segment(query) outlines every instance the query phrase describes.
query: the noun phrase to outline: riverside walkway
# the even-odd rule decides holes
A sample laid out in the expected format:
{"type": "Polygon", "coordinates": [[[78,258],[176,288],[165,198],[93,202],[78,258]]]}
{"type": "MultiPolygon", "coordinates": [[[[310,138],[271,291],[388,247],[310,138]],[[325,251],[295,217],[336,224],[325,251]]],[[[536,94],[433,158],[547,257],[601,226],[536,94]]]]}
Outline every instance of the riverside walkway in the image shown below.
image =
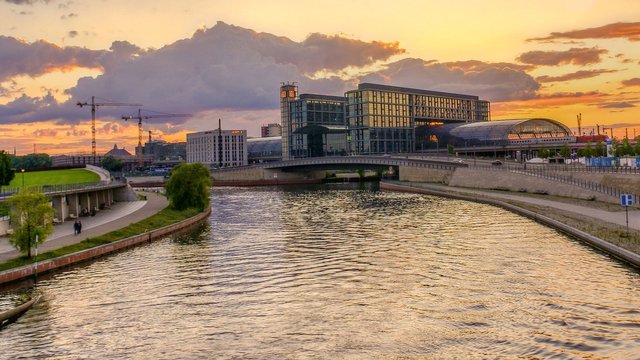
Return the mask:
{"type": "MultiPolygon", "coordinates": [[[[145,201],[135,201],[114,203],[110,209],[101,210],[93,217],[84,217],[80,218],[82,225],[82,231],[80,235],[74,235],[73,225],[75,221],[65,221],[64,223],[55,225],[54,231],[39,248],[40,253],[53,250],[77,243],[85,239],[102,235],[136,222],[140,221],[155,214],[169,205],[168,201],[163,195],[144,192],[148,199],[145,201]]],[[[9,242],[9,238],[5,236],[0,238],[0,263],[10,260],[19,256],[19,252],[13,248],[9,242]]]]}
{"type": "MultiPolygon", "coordinates": [[[[456,193],[469,196],[477,196],[501,200],[514,201],[552,208],[580,215],[584,217],[586,222],[590,218],[595,219],[622,226],[626,226],[626,220],[624,208],[621,205],[619,211],[611,211],[600,209],[596,207],[581,205],[574,203],[568,198],[564,201],[554,200],[554,196],[549,199],[544,199],[537,197],[519,195],[507,192],[505,193],[494,191],[481,190],[428,183],[422,183],[390,182],[390,183],[443,192],[456,193]]],[[[640,230],[640,210],[629,210],[629,229],[640,230]]]]}

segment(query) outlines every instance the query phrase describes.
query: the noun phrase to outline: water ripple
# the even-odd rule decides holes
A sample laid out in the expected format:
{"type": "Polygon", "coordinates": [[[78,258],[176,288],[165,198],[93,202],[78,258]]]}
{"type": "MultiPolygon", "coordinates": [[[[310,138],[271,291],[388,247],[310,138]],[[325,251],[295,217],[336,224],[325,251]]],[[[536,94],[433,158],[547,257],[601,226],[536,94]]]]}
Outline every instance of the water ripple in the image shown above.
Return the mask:
{"type": "MultiPolygon", "coordinates": [[[[24,317],[0,332],[0,358],[222,358],[574,358],[579,357],[634,359],[640,351],[640,274],[546,227],[492,206],[414,194],[383,193],[341,184],[310,189],[215,189],[212,199],[214,210],[208,225],[184,235],[146,245],[41,280],[37,290],[44,295],[42,301],[24,317]]],[[[20,303],[30,288],[0,292],[0,309],[20,303]]]]}

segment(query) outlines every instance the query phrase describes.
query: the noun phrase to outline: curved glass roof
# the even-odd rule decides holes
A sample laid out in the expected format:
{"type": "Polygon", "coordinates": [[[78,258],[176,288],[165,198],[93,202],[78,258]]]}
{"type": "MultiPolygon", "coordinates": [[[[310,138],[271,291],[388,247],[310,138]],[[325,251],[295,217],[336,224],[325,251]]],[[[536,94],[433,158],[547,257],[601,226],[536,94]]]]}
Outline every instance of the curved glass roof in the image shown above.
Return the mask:
{"type": "Polygon", "coordinates": [[[264,155],[273,154],[281,154],[282,150],[282,138],[278,136],[278,137],[257,138],[247,139],[247,150],[248,154],[260,154],[264,155]]]}
{"type": "Polygon", "coordinates": [[[563,124],[554,120],[542,118],[531,118],[527,119],[521,119],[481,122],[459,125],[445,125],[442,130],[446,131],[448,135],[463,140],[478,142],[497,141],[504,141],[517,139],[538,138],[569,136],[572,134],[571,130],[563,124]]]}

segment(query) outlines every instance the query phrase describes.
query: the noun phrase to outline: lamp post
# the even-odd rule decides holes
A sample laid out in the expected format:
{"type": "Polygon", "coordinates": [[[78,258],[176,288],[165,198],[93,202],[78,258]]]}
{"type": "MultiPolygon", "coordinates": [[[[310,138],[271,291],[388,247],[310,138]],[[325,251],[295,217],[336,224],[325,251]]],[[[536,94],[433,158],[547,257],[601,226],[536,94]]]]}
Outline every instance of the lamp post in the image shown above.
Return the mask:
{"type": "Polygon", "coordinates": [[[25,169],[23,168],[21,169],[22,177],[22,185],[23,189],[25,185],[24,182],[24,175],[25,169]]]}

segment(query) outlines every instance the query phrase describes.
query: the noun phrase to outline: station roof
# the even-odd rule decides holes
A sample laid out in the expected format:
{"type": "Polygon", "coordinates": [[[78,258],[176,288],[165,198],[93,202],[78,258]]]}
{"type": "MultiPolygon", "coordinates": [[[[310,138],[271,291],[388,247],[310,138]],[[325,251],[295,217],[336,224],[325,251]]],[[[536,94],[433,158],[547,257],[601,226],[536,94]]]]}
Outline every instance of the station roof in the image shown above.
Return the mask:
{"type": "Polygon", "coordinates": [[[438,132],[463,140],[484,141],[497,141],[517,139],[570,136],[572,133],[568,127],[557,121],[545,118],[527,118],[523,119],[501,120],[463,124],[452,124],[444,125],[439,128],[438,132]]]}
{"type": "Polygon", "coordinates": [[[247,139],[247,153],[275,153],[282,152],[282,139],[279,135],[275,137],[271,137],[255,138],[247,139]]]}

